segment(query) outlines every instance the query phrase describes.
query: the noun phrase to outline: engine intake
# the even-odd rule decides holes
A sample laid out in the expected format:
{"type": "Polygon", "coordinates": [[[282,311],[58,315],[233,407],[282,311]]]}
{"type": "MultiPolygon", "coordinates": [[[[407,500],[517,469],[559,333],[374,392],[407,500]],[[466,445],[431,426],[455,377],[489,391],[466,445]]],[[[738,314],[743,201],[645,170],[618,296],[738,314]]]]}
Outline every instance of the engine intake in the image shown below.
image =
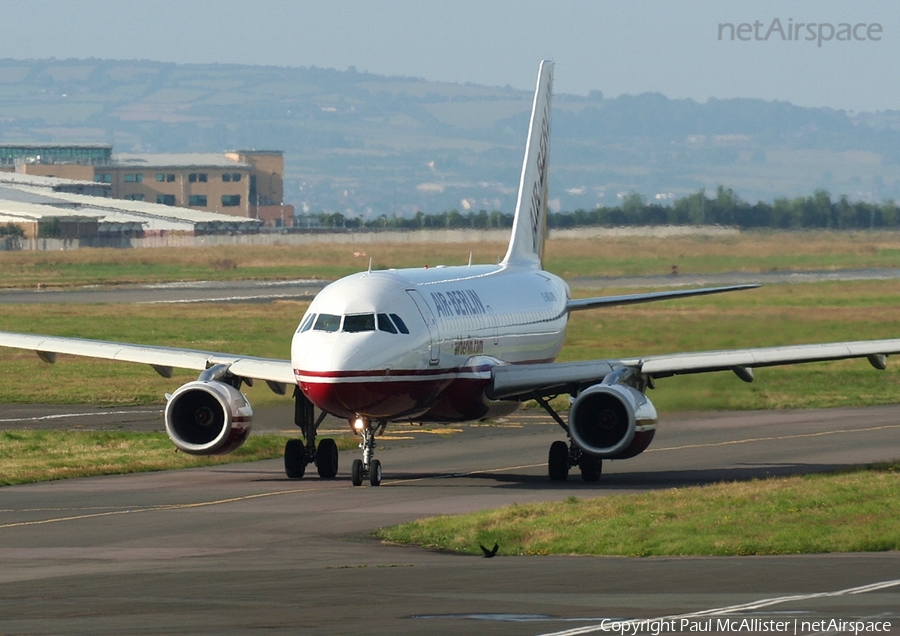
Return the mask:
{"type": "Polygon", "coordinates": [[[170,396],[165,411],[165,422],[167,434],[178,449],[193,455],[209,455],[230,453],[242,445],[249,435],[252,425],[252,408],[243,395],[231,385],[214,380],[198,380],[183,385],[170,396]]]}
{"type": "Polygon", "coordinates": [[[569,417],[570,434],[574,442],[584,452],[601,458],[623,459],[635,456],[648,447],[655,433],[657,414],[655,407],[643,393],[630,386],[618,384],[599,384],[586,389],[576,398],[571,407],[569,417]]]}

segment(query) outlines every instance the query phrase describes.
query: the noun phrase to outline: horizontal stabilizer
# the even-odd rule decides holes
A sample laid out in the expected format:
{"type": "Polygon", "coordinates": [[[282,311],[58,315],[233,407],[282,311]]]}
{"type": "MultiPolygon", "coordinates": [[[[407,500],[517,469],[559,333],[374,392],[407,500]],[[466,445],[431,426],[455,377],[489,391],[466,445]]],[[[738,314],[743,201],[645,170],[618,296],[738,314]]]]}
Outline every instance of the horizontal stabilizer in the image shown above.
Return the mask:
{"type": "Polygon", "coordinates": [[[567,311],[573,311],[603,307],[628,305],[720,293],[758,288],[756,283],[723,287],[703,288],[622,295],[569,300],[566,305],[567,311]]]}

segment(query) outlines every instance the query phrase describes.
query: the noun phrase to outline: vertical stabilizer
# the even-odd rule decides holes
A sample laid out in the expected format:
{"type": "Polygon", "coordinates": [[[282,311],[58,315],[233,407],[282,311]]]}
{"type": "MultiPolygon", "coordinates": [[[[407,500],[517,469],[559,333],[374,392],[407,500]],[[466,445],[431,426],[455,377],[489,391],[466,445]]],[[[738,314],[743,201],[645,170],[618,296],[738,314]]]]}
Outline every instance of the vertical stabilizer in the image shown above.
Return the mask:
{"type": "Polygon", "coordinates": [[[553,62],[545,60],[540,64],[520,182],[518,198],[509,248],[501,264],[540,267],[541,263],[547,216],[550,127],[550,106],[552,87],[553,62]]]}

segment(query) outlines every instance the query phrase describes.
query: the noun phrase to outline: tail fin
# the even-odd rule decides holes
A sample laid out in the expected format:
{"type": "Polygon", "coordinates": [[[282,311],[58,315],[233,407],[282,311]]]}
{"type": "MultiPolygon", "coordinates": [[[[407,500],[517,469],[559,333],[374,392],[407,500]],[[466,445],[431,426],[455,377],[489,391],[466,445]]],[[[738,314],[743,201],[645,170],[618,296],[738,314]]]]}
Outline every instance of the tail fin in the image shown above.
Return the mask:
{"type": "Polygon", "coordinates": [[[509,248],[501,264],[512,265],[541,266],[547,211],[550,131],[550,101],[552,89],[553,62],[544,59],[540,65],[520,182],[518,198],[509,248]]]}

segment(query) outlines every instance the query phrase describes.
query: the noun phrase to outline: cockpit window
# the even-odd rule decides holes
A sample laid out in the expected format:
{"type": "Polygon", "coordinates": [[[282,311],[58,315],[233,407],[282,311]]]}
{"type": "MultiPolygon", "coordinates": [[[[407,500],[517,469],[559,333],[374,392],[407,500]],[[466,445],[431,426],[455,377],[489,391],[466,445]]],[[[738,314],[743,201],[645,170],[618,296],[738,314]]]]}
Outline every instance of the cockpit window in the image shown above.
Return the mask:
{"type": "Polygon", "coordinates": [[[409,330],[401,318],[396,314],[393,313],[389,315],[393,320],[399,330],[403,334],[409,334],[409,330]]]}
{"type": "Polygon", "coordinates": [[[375,314],[358,314],[356,315],[346,315],[344,318],[343,331],[352,333],[368,331],[375,331],[375,314]]]}
{"type": "Polygon", "coordinates": [[[378,330],[390,333],[395,334],[397,333],[397,329],[386,314],[377,314],[377,322],[378,330]]]}
{"type": "Polygon", "coordinates": [[[316,316],[315,314],[309,314],[303,322],[297,332],[304,332],[309,330],[312,326],[316,316]]]}
{"type": "Polygon", "coordinates": [[[335,332],[339,329],[341,320],[340,316],[328,314],[319,314],[315,322],[314,329],[315,331],[335,332]]]}

